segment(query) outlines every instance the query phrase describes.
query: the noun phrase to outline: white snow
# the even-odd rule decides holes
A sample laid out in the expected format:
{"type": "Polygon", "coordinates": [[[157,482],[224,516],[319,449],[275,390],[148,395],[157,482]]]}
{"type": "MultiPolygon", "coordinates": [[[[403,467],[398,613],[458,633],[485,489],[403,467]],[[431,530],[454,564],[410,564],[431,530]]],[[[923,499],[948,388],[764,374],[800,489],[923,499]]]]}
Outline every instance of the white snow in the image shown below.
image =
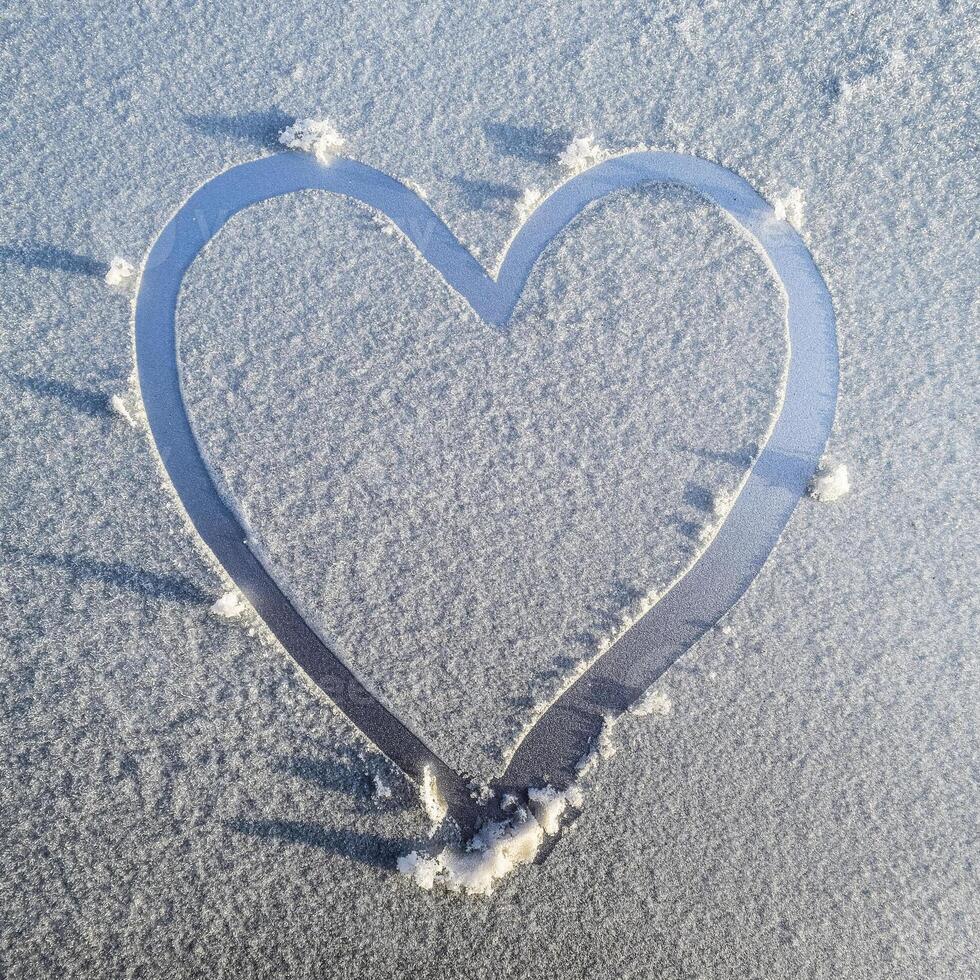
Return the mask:
{"type": "Polygon", "coordinates": [[[286,128],[279,136],[279,142],[289,148],[313,154],[320,162],[329,163],[345,147],[347,142],[330,120],[301,119],[286,128]]]}
{"type": "MultiPolygon", "coordinates": [[[[965,977],[976,974],[975,757],[978,677],[975,643],[975,415],[975,180],[975,12],[966,0],[775,4],[543,4],[518,17],[500,4],[167,4],[165,16],[113,17],[106,3],[38,3],[5,6],[0,415],[0,565],[3,791],[0,796],[3,971],[9,976],[254,975],[359,976],[719,976],[965,977]],[[846,499],[800,507],[744,601],[670,672],[673,715],[629,721],[629,745],[601,767],[597,806],[545,863],[503,878],[482,910],[426,893],[377,865],[385,842],[424,832],[425,816],[342,791],[358,735],[270,644],[196,621],[213,601],[154,601],[141,591],[162,575],[206,587],[211,575],[143,437],[107,438],[106,403],[123,386],[132,365],[131,307],[102,283],[111,254],[137,260],[178,206],[206,179],[265,152],[269,130],[320,104],[374,167],[424,182],[435,210],[464,243],[495,257],[517,223],[513,205],[525,186],[551,187],[561,146],[581,131],[688,152],[729,165],[769,198],[803,188],[807,237],[835,303],[843,372],[833,449],[855,472],[846,499]],[[284,772],[298,756],[316,758],[323,783],[284,772]],[[59,399],[29,379],[66,384],[59,399]]],[[[230,499],[250,508],[289,590],[376,690],[453,765],[487,777],[534,702],[547,702],[637,591],[662,583],[691,556],[672,542],[710,514],[681,500],[687,480],[708,491],[737,484],[740,468],[717,460],[766,429],[763,399],[729,402],[770,384],[761,337],[782,336],[782,318],[740,300],[758,289],[734,252],[697,262],[708,224],[688,201],[639,223],[610,201],[608,232],[584,213],[537,265],[511,337],[484,334],[397,261],[404,244],[308,193],[257,206],[242,235],[230,223],[190,270],[223,305],[185,307],[177,322],[194,426],[230,499]],[[499,368],[452,347],[464,335],[476,350],[505,348],[529,394],[477,384],[499,368]],[[403,325],[414,321],[448,356],[426,362],[403,325]],[[553,395],[569,425],[525,424],[553,395]],[[398,464],[428,458],[446,496],[427,495],[426,474],[398,464]],[[520,349],[539,317],[551,346],[520,349]],[[592,388],[621,416],[617,444],[592,388]],[[466,483],[483,464],[510,485],[466,483]],[[711,380],[706,412],[685,373],[711,380]],[[441,439],[408,439],[411,413],[441,439]],[[490,445],[480,421],[519,439],[490,445]],[[675,391],[669,399],[638,383],[643,373],[675,391]],[[440,394],[429,403],[411,384],[419,376],[440,394]],[[676,291],[692,285],[705,306],[695,309],[676,291]],[[741,323],[715,344],[714,324],[741,323]],[[551,466],[550,447],[573,465],[551,466]]]]}
{"type": "Polygon", "coordinates": [[[523,809],[519,809],[512,818],[501,822],[494,822],[483,827],[465,848],[450,845],[434,856],[426,856],[414,851],[397,859],[397,868],[399,872],[410,877],[423,890],[432,890],[437,883],[450,891],[486,896],[491,894],[496,883],[517,868],[533,861],[543,841],[546,831],[535,817],[523,809]]]}
{"type": "Polygon", "coordinates": [[[134,265],[122,257],[114,257],[111,261],[104,280],[107,285],[112,288],[119,289],[123,288],[129,285],[135,275],[136,270],[134,265]]]}
{"type": "Polygon", "coordinates": [[[543,197],[543,193],[536,188],[526,188],[517,202],[515,206],[519,224],[523,224],[541,201],[543,197]]]}
{"type": "Polygon", "coordinates": [[[240,618],[245,611],[246,607],[240,595],[235,591],[228,591],[221,595],[212,605],[209,610],[211,614],[217,617],[230,620],[240,618]]]}
{"type": "Polygon", "coordinates": [[[609,154],[596,141],[592,133],[573,138],[559,155],[558,160],[559,164],[572,176],[585,170],[606,158],[609,154]]]}
{"type": "Polygon", "coordinates": [[[109,404],[111,411],[127,422],[133,428],[137,427],[137,422],[127,406],[126,401],[122,396],[115,394],[110,398],[109,404]]]}
{"type": "Polygon", "coordinates": [[[553,836],[560,830],[560,818],[569,806],[581,809],[584,798],[581,789],[574,785],[563,791],[549,785],[542,788],[532,788],[527,792],[534,815],[546,835],[553,836]]]}
{"type": "Polygon", "coordinates": [[[827,503],[834,502],[848,494],[850,490],[850,483],[849,474],[846,464],[840,463],[828,462],[820,468],[812,480],[809,489],[809,494],[816,500],[827,503]]]}
{"type": "Polygon", "coordinates": [[[382,800],[386,800],[391,798],[393,794],[391,787],[385,782],[379,774],[376,773],[372,775],[372,782],[375,798],[382,800]]]}
{"type": "Polygon", "coordinates": [[[724,489],[720,489],[712,495],[712,509],[713,515],[717,518],[724,517],[730,510],[735,501],[737,494],[733,491],[724,489]]]}
{"type": "Polygon", "coordinates": [[[428,199],[428,194],[423,185],[413,179],[407,178],[402,181],[402,183],[414,192],[420,199],[427,201],[428,199]]]}
{"type": "Polygon", "coordinates": [[[666,694],[652,687],[631,709],[631,714],[640,717],[655,715],[664,717],[670,714],[672,710],[672,703],[666,694]]]}
{"type": "Polygon", "coordinates": [[[798,232],[802,230],[804,222],[805,202],[803,192],[799,187],[794,187],[786,195],[777,197],[774,202],[775,216],[777,220],[789,222],[798,232]]]}
{"type": "Polygon", "coordinates": [[[439,790],[436,778],[429,766],[423,768],[423,776],[419,787],[420,797],[424,810],[430,821],[435,826],[441,824],[447,814],[447,806],[439,790]]]}
{"type": "Polygon", "coordinates": [[[598,735],[595,739],[590,749],[576,764],[576,769],[580,772],[585,773],[592,769],[595,764],[602,760],[607,760],[613,757],[617,751],[612,735],[616,720],[612,715],[606,715],[603,725],[598,735]]]}

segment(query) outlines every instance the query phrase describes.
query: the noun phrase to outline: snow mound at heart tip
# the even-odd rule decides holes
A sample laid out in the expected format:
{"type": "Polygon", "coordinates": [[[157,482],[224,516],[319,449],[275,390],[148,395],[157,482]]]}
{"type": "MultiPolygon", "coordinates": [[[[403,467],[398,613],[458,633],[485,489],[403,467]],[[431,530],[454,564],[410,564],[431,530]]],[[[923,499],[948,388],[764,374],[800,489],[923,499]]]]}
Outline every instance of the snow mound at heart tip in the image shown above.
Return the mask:
{"type": "Polygon", "coordinates": [[[528,791],[531,811],[513,803],[514,814],[506,820],[488,823],[464,846],[447,846],[434,856],[413,851],[398,858],[397,868],[400,873],[409,877],[423,890],[431,891],[439,884],[452,892],[489,896],[496,883],[519,867],[533,862],[546,836],[555,836],[560,828],[560,818],[569,806],[580,809],[584,800],[581,790],[574,785],[563,791],[548,786],[528,791]]]}

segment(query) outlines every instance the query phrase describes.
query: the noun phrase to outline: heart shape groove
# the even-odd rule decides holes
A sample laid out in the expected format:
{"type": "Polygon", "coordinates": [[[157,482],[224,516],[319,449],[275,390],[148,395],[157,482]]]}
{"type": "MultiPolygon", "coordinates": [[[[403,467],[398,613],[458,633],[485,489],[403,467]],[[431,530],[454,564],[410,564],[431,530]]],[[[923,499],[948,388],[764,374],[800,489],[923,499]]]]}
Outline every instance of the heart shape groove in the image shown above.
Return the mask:
{"type": "Polygon", "coordinates": [[[191,195],[158,236],[145,261],[136,302],[135,341],[139,383],[149,425],[159,456],[189,519],[227,573],[300,668],[390,760],[417,781],[429,768],[452,815],[462,827],[473,828],[484,813],[473,801],[467,779],[444,762],[376,697],[311,628],[249,545],[243,521],[220,496],[192,429],[180,385],[175,314],[183,277],[200,252],[234,214],[261,200],[305,190],[323,190],[353,198],[385,214],[485,322],[504,331],[541,251],[588,205],[612,192],[659,182],[687,187],[722,209],[763,255],[785,294],[788,355],[782,398],[774,422],[725,519],[705,549],[660,599],[560,694],[525,733],[494,786],[498,797],[546,784],[564,788],[576,780],[576,762],[589,750],[608,717],[623,713],[742,596],[768,557],[816,468],[834,420],[839,364],[831,296],[803,241],[744,179],[718,164],[685,154],[639,151],[605,160],[563,184],[541,203],[516,234],[494,280],[413,190],[370,166],[341,157],[325,165],[304,154],[281,153],[239,165],[211,179],[191,195]]]}

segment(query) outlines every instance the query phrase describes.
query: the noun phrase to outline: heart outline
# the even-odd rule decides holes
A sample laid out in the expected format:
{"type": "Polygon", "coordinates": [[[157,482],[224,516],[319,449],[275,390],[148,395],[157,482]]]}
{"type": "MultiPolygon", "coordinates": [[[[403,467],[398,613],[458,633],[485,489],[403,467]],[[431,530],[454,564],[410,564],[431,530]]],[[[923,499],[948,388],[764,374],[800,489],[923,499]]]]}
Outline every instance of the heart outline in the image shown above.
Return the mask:
{"type": "Polygon", "coordinates": [[[838,379],[836,328],[831,296],[803,240],[744,179],[721,165],[683,153],[636,151],[603,161],[563,184],[541,202],[513,238],[493,279],[422,199],[404,184],[366,164],[340,157],[325,165],[304,154],[279,153],[238,165],[210,179],[189,197],[159,234],[144,262],[135,306],[134,327],[138,382],[155,448],[185,512],[206,546],[303,672],[397,766],[418,782],[425,767],[433,772],[450,812],[461,826],[472,828],[481,818],[465,777],[446,764],[367,687],[312,629],[250,547],[244,522],[220,496],[194,434],[181,391],[175,310],[183,277],[195,258],[235,213],[262,200],[304,190],[323,190],[356,199],[386,215],[484,321],[504,331],[533,267],[547,245],[587,206],[612,192],[655,182],[686,186],[722,209],[763,256],[785,295],[788,351],[781,402],[767,436],[731,508],[710,542],[654,605],[551,702],[512,750],[504,774],[492,782],[497,791],[520,792],[547,782],[562,788],[576,779],[575,764],[596,737],[608,714],[621,714],[740,599],[768,557],[815,470],[834,421],[838,379]],[[693,606],[702,612],[695,622],[688,617],[693,606]]]}

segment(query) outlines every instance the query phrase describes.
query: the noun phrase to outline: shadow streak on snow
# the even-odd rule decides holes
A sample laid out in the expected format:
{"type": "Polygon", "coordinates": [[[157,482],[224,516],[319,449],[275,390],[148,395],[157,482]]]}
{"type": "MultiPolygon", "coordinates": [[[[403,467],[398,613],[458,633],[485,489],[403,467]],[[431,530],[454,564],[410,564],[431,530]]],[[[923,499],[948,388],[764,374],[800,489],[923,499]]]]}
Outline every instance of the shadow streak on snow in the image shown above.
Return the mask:
{"type": "Polygon", "coordinates": [[[716,462],[732,466],[742,470],[746,469],[753,461],[758,454],[758,445],[752,442],[740,451],[719,451],[690,446],[677,443],[674,447],[681,451],[687,452],[701,459],[711,462],[716,462]]]}
{"type": "Polygon", "coordinates": [[[108,263],[100,261],[91,257],[72,252],[59,246],[46,243],[33,243],[24,245],[0,245],[0,263],[14,263],[29,268],[66,272],[77,275],[103,278],[109,270],[108,263]]]}
{"type": "Polygon", "coordinates": [[[213,596],[201,589],[188,579],[178,575],[153,573],[125,562],[110,563],[74,554],[56,554],[45,552],[34,552],[8,544],[0,544],[0,553],[6,557],[19,559],[26,564],[61,569],[76,579],[100,581],[108,586],[143,595],[150,598],[200,604],[213,602],[213,596]]]}
{"type": "Polygon", "coordinates": [[[306,821],[279,819],[239,819],[224,821],[225,828],[231,831],[263,840],[278,840],[291,844],[300,844],[317,848],[370,866],[390,870],[394,868],[397,858],[417,846],[417,842],[404,838],[386,838],[379,835],[350,830],[337,830],[323,824],[306,821]]]}
{"type": "Polygon", "coordinates": [[[504,122],[491,122],[484,126],[485,136],[499,154],[545,164],[552,163],[573,138],[570,130],[560,129],[549,130],[537,125],[516,125],[504,122]]]}
{"type": "Polygon", "coordinates": [[[479,180],[456,176],[451,180],[460,190],[467,207],[472,210],[489,210],[512,211],[516,203],[521,198],[521,192],[515,187],[508,184],[486,180],[479,180]]]}
{"type": "Polygon", "coordinates": [[[21,375],[10,373],[5,375],[17,386],[38,396],[55,399],[71,409],[96,418],[105,418],[111,415],[106,396],[98,390],[80,388],[72,384],[38,376],[21,375]]]}
{"type": "Polygon", "coordinates": [[[404,810],[416,802],[406,797],[402,777],[392,774],[377,772],[384,783],[389,786],[392,795],[381,803],[376,794],[372,779],[373,773],[363,762],[347,764],[331,758],[320,759],[309,756],[302,755],[293,757],[282,757],[276,760],[274,767],[276,771],[309,781],[320,789],[341,793],[353,800],[360,812],[377,812],[378,808],[404,810]]]}
{"type": "Polygon", "coordinates": [[[294,118],[275,108],[228,115],[213,114],[207,115],[185,115],[184,122],[193,129],[210,137],[228,137],[266,149],[279,148],[278,139],[280,133],[294,122],[294,118]]]}

